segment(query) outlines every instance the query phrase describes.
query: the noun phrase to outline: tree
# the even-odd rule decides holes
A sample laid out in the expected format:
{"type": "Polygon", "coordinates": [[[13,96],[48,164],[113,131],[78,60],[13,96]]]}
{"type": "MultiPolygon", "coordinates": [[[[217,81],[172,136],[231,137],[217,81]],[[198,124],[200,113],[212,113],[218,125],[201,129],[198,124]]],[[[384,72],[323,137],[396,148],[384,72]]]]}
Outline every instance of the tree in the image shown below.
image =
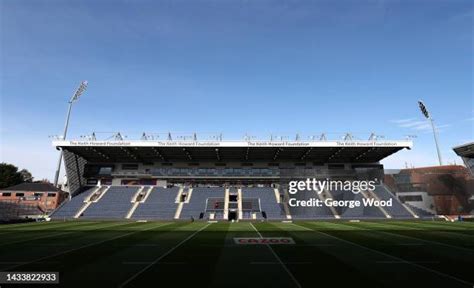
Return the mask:
{"type": "Polygon", "coordinates": [[[6,188],[15,185],[28,181],[29,182],[31,182],[33,178],[31,174],[28,170],[24,169],[20,171],[18,171],[18,167],[15,166],[11,164],[5,163],[0,163],[0,189],[6,188]]]}
{"type": "Polygon", "coordinates": [[[25,169],[20,170],[19,172],[22,176],[23,181],[26,182],[32,182],[33,180],[32,174],[27,170],[25,169]]]}

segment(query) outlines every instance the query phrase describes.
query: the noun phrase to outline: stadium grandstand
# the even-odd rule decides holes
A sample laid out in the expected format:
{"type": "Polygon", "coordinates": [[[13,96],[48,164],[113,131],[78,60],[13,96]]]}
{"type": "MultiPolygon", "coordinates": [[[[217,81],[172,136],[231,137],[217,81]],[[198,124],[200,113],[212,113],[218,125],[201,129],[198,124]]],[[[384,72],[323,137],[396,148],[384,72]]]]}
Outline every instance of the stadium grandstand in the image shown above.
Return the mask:
{"type": "Polygon", "coordinates": [[[318,141],[251,140],[239,141],[211,140],[197,140],[195,134],[192,140],[173,140],[170,135],[167,140],[151,140],[145,137],[140,140],[125,140],[120,134],[116,134],[113,140],[99,140],[95,138],[86,140],[54,140],[53,145],[63,152],[67,177],[67,184],[71,197],[52,213],[53,218],[164,220],[187,220],[191,219],[216,220],[279,220],[302,219],[417,218],[428,215],[421,215],[400,201],[383,182],[384,174],[380,160],[403,149],[409,149],[413,146],[410,140],[396,141],[378,140],[374,138],[367,140],[354,140],[350,137],[337,141],[322,139],[318,141]],[[337,200],[360,200],[365,199],[384,200],[393,199],[394,203],[392,207],[360,207],[356,209],[331,208],[327,207],[296,208],[288,206],[288,180],[307,178],[344,180],[373,179],[377,181],[376,189],[363,191],[359,194],[325,190],[322,194],[304,190],[298,197],[315,197],[323,200],[329,198],[337,200]]]}
{"type": "MultiPolygon", "coordinates": [[[[463,159],[465,165],[472,175],[474,176],[474,142],[473,142],[462,145],[453,148],[454,152],[463,159]]],[[[474,192],[472,189],[471,191],[471,195],[469,199],[469,201],[474,210],[474,192]]]]}
{"type": "Polygon", "coordinates": [[[474,142],[473,142],[465,144],[453,148],[453,149],[456,154],[462,158],[466,166],[469,170],[472,175],[474,175],[474,142]]]}

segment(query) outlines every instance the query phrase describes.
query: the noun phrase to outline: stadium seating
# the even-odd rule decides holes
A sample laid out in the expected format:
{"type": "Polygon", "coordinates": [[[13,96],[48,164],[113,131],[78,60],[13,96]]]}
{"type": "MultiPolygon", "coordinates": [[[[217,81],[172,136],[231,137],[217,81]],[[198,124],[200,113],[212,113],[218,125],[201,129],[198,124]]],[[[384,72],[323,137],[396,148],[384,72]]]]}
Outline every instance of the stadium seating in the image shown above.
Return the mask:
{"type": "Polygon", "coordinates": [[[169,220],[173,219],[178,205],[175,201],[179,190],[179,187],[166,188],[158,187],[153,188],[148,197],[144,203],[140,203],[135,211],[132,216],[132,219],[158,219],[169,220]]]}
{"type": "Polygon", "coordinates": [[[242,215],[243,219],[251,219],[251,212],[247,211],[243,211],[242,215]]]}
{"type": "MultiPolygon", "coordinates": [[[[268,219],[286,219],[286,216],[280,204],[277,202],[273,188],[267,187],[258,187],[254,188],[242,188],[242,199],[251,198],[259,198],[262,212],[262,215],[264,211],[268,219]]],[[[256,214],[259,216],[260,213],[256,214]]]]}
{"type": "Polygon", "coordinates": [[[0,201],[0,222],[29,217],[34,216],[42,215],[43,213],[36,204],[31,204],[19,203],[15,201],[0,201]]]}
{"type": "Polygon", "coordinates": [[[214,219],[217,220],[224,220],[224,213],[222,212],[214,212],[214,219]]]}
{"type": "Polygon", "coordinates": [[[362,205],[364,197],[361,193],[355,194],[350,191],[338,190],[331,191],[331,192],[335,200],[356,200],[360,201],[361,205],[360,207],[349,208],[347,207],[334,207],[341,218],[352,219],[375,218],[387,218],[380,209],[379,207],[371,206],[366,206],[362,205]]]}
{"type": "Polygon", "coordinates": [[[149,173],[155,176],[191,176],[195,175],[202,176],[251,176],[260,177],[279,176],[279,170],[274,168],[155,168],[149,173]]]}
{"type": "Polygon", "coordinates": [[[221,187],[194,187],[192,193],[191,198],[189,202],[184,204],[180,215],[180,219],[189,219],[192,217],[195,219],[199,219],[202,212],[205,218],[206,217],[205,213],[206,205],[206,201],[209,197],[216,198],[223,198],[225,194],[225,189],[221,187]]]}
{"type": "Polygon", "coordinates": [[[260,209],[259,199],[257,198],[251,198],[247,197],[243,199],[242,200],[242,210],[246,212],[258,212],[262,211],[260,209]]]}
{"type": "MultiPolygon", "coordinates": [[[[322,207],[289,207],[291,215],[293,219],[316,219],[314,218],[323,219],[334,219],[334,215],[330,209],[325,205],[320,206],[322,207]]],[[[314,191],[302,190],[290,197],[295,198],[298,200],[307,200],[313,198],[318,199],[318,194],[314,191]]]]}
{"type": "Polygon", "coordinates": [[[230,187],[229,189],[229,193],[232,193],[230,194],[234,193],[234,194],[238,193],[238,188],[236,187],[230,187]]]}
{"type": "Polygon", "coordinates": [[[51,214],[51,218],[56,219],[69,218],[73,218],[79,211],[84,205],[84,201],[97,189],[96,185],[79,194],[75,196],[70,200],[63,204],[51,214]]]}
{"type": "Polygon", "coordinates": [[[386,200],[393,199],[392,206],[383,207],[392,217],[397,218],[413,218],[413,215],[404,207],[403,206],[397,197],[390,192],[385,186],[381,185],[377,185],[374,191],[373,192],[376,196],[382,200],[386,200]]]}
{"type": "Polygon", "coordinates": [[[252,214],[257,212],[256,216],[261,218],[261,212],[259,198],[251,198],[247,197],[242,199],[242,219],[252,219],[252,214]]]}
{"type": "Polygon", "coordinates": [[[206,211],[223,211],[224,209],[225,199],[221,197],[222,198],[217,198],[211,197],[213,198],[208,198],[206,209],[206,211]]]}
{"type": "Polygon", "coordinates": [[[128,212],[131,208],[133,204],[131,201],[133,197],[136,193],[140,187],[115,186],[111,186],[105,193],[101,199],[97,202],[92,203],[83,213],[82,218],[95,218],[102,219],[125,218],[128,212]]]}
{"type": "MultiPolygon", "coordinates": [[[[171,188],[155,187],[150,191],[146,201],[137,205],[134,211],[130,210],[134,204],[132,201],[140,187],[136,186],[112,186],[108,189],[100,189],[106,193],[94,195],[97,202],[93,202],[87,207],[85,201],[97,190],[97,186],[93,186],[63,204],[51,214],[52,219],[72,218],[80,212],[82,208],[86,208],[80,217],[90,219],[119,219],[129,217],[133,219],[168,220],[174,219],[178,206],[182,207],[179,219],[201,218],[208,219],[210,213],[214,213],[214,219],[224,220],[225,187],[194,187],[188,203],[176,203],[176,198],[180,188],[176,187],[171,188]],[[127,217],[129,211],[134,213],[127,217]]],[[[377,185],[370,193],[366,191],[368,197],[374,198],[375,196],[381,200],[387,200],[392,199],[392,206],[385,206],[382,211],[379,207],[363,206],[351,208],[343,207],[336,207],[332,210],[325,205],[318,207],[289,207],[292,218],[296,220],[311,219],[335,219],[333,211],[343,219],[387,218],[386,213],[393,218],[414,218],[413,214],[408,210],[410,209],[417,215],[421,217],[433,217],[430,212],[405,203],[406,207],[384,185],[377,185]]],[[[254,213],[257,219],[281,220],[286,219],[284,204],[277,201],[274,189],[270,187],[243,187],[241,191],[242,203],[242,219],[251,219],[254,213]]],[[[320,197],[316,192],[303,190],[290,197],[295,197],[299,200],[320,199],[331,197],[335,200],[358,200],[362,202],[364,195],[351,193],[350,191],[334,190],[320,197]]],[[[234,187],[229,187],[229,193],[235,195],[239,190],[234,187]]],[[[237,209],[237,202],[230,202],[234,206],[228,208],[237,209]]]]}
{"type": "Polygon", "coordinates": [[[434,216],[435,215],[426,210],[419,208],[407,203],[405,203],[413,212],[421,218],[427,217],[429,218],[434,216]]]}

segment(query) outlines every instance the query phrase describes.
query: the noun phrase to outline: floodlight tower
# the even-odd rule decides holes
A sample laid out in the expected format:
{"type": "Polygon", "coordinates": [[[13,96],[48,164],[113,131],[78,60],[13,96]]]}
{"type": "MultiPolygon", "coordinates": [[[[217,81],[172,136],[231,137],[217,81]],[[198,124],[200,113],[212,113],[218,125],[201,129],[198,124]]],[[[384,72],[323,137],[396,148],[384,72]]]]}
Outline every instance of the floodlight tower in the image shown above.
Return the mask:
{"type": "Polygon", "coordinates": [[[439,165],[442,166],[442,159],[441,155],[438,141],[438,137],[437,132],[435,127],[434,122],[431,116],[424,103],[420,100],[418,103],[420,109],[425,118],[429,120],[431,124],[433,132],[435,143],[437,151],[438,158],[439,162],[439,165]]]}
{"type": "MultiPolygon", "coordinates": [[[[86,89],[88,84],[88,82],[87,81],[83,81],[76,90],[75,92],[69,101],[69,102],[65,125],[63,134],[61,138],[63,140],[67,139],[66,138],[69,122],[71,112],[73,103],[76,102],[86,89]]],[[[61,166],[63,154],[63,151],[61,150],[57,165],[57,168],[55,174],[54,182],[54,186],[57,187],[61,166]]]]}

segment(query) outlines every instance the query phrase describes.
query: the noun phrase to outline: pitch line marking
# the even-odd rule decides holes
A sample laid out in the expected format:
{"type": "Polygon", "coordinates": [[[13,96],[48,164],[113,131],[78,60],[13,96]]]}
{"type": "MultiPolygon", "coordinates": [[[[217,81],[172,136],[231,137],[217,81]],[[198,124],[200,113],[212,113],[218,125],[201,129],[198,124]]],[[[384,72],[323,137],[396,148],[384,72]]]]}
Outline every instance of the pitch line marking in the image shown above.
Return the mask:
{"type": "MultiPolygon", "coordinates": [[[[6,229],[4,231],[0,230],[0,236],[8,235],[21,232],[31,233],[32,232],[47,232],[53,230],[58,229],[69,226],[70,225],[65,225],[64,221],[59,223],[41,224],[35,223],[39,226],[31,226],[31,225],[24,227],[23,228],[30,228],[23,231],[21,227],[12,227],[13,229],[4,228],[6,229]],[[32,228],[36,228],[37,229],[32,229],[32,228]]],[[[98,222],[83,222],[85,223],[81,223],[77,226],[84,226],[94,224],[98,224],[98,222]]]]}
{"type": "MultiPolygon", "coordinates": [[[[0,230],[0,236],[9,235],[14,233],[23,232],[29,233],[32,232],[40,232],[53,230],[62,228],[63,227],[67,227],[68,225],[64,224],[67,222],[61,222],[59,223],[53,223],[46,225],[40,225],[35,227],[38,229],[31,229],[21,230],[22,227],[10,227],[14,229],[12,229],[4,228],[9,230],[0,230]],[[41,226],[46,226],[44,227],[39,227],[41,226]]],[[[93,224],[97,224],[99,222],[85,222],[75,226],[84,226],[93,224]]],[[[34,226],[29,225],[23,228],[32,228],[36,226],[34,226]]]]}
{"type": "Polygon", "coordinates": [[[145,272],[150,268],[159,262],[160,260],[169,255],[175,250],[185,243],[191,239],[197,234],[205,229],[211,225],[213,223],[208,223],[208,224],[199,229],[173,247],[150,263],[145,267],[141,270],[136,273],[126,280],[126,281],[119,285],[119,287],[123,287],[127,285],[135,279],[141,274],[145,272]]]}
{"type": "MultiPolygon", "coordinates": [[[[389,222],[391,223],[383,224],[396,228],[405,228],[405,230],[413,232],[423,231],[430,232],[439,232],[453,234],[460,234],[466,237],[472,238],[474,235],[470,234],[462,233],[464,232],[468,232],[472,231],[472,229],[465,227],[460,226],[455,223],[437,224],[431,222],[427,223],[420,222],[419,225],[425,225],[425,227],[422,226],[412,227],[418,223],[411,223],[389,222]],[[446,226],[448,225],[454,225],[452,226],[446,226]]],[[[364,223],[373,224],[377,224],[377,222],[368,221],[364,223]]]]}
{"type": "MultiPolygon", "coordinates": [[[[414,240],[441,246],[444,246],[465,251],[470,253],[474,253],[474,250],[467,248],[459,246],[449,244],[431,240],[427,240],[416,237],[410,236],[405,235],[392,232],[381,231],[373,229],[374,228],[367,228],[368,230],[377,232],[378,233],[389,235],[394,235],[400,237],[414,240]]],[[[338,225],[342,225],[352,227],[350,225],[342,223],[337,223],[338,225]]],[[[387,225],[395,227],[403,227],[398,225],[385,224],[387,225]]],[[[370,223],[375,223],[373,222],[367,222],[370,223]]],[[[424,230],[427,231],[431,231],[429,230],[424,230]]]]}
{"type": "MultiPolygon", "coordinates": [[[[26,243],[37,240],[49,238],[53,237],[66,235],[74,233],[79,233],[85,231],[92,231],[104,228],[107,228],[129,224],[129,223],[123,224],[125,223],[117,223],[119,224],[115,224],[101,227],[88,230],[78,230],[70,231],[47,235],[29,239],[12,241],[10,242],[0,244],[0,248],[1,247],[14,244],[22,243],[26,243]]],[[[93,225],[102,224],[98,222],[94,224],[91,225],[93,225]]]]}
{"type": "MultiPolygon", "coordinates": [[[[55,226],[59,224],[63,224],[66,222],[61,222],[52,221],[48,222],[30,222],[26,223],[8,224],[0,226],[0,231],[1,233],[10,231],[14,231],[11,229],[28,228],[33,228],[42,226],[47,227],[51,226],[55,226]]],[[[32,231],[36,230],[37,229],[33,229],[32,231]]]]}
{"type": "MultiPolygon", "coordinates": [[[[454,248],[468,251],[472,253],[474,251],[470,249],[461,246],[453,245],[437,241],[429,240],[427,240],[412,236],[407,236],[402,234],[398,234],[393,232],[379,231],[380,233],[384,233],[396,235],[403,237],[411,238],[412,239],[434,244],[451,247],[454,248]]],[[[434,232],[435,234],[440,232],[443,233],[455,234],[459,235],[460,234],[464,236],[462,237],[469,238],[473,238],[474,236],[472,235],[461,233],[455,232],[460,230],[458,230],[440,231],[425,229],[421,230],[423,231],[434,232]]],[[[385,224],[394,227],[403,227],[403,226],[395,224],[385,224]]],[[[415,229],[415,231],[421,231],[416,229],[415,229]]],[[[370,222],[368,223],[372,223],[374,222],[370,222]]],[[[470,230],[465,230],[468,231],[470,230]]]]}
{"type": "Polygon", "coordinates": [[[397,221],[390,224],[400,227],[410,227],[414,229],[415,230],[425,230],[430,231],[429,228],[448,229],[446,230],[453,231],[470,231],[471,229],[467,227],[463,227],[460,225],[454,225],[457,227],[456,228],[452,226],[447,226],[450,224],[456,224],[457,223],[440,222],[438,223],[430,221],[420,221],[416,223],[410,222],[403,222],[397,221]],[[424,225],[424,227],[416,226],[414,226],[418,224],[420,224],[424,225]],[[447,224],[442,224],[442,223],[446,223],[447,224]]]}
{"type": "MultiPolygon", "coordinates": [[[[296,285],[298,288],[302,288],[301,284],[300,284],[296,278],[288,268],[277,254],[269,244],[265,244],[269,249],[275,258],[276,258],[279,263],[287,273],[296,285]]],[[[251,227],[256,231],[260,238],[263,238],[262,234],[261,234],[253,224],[254,223],[250,222],[251,227]]]]}
{"type": "Polygon", "coordinates": [[[449,278],[459,282],[470,286],[474,286],[474,284],[456,277],[424,266],[389,254],[376,250],[370,248],[356,243],[351,241],[340,238],[327,233],[315,230],[309,228],[292,223],[291,224],[307,230],[322,234],[326,236],[351,245],[382,255],[388,258],[394,259],[403,263],[411,265],[441,276],[449,278]]]}
{"type": "Polygon", "coordinates": [[[411,239],[423,242],[428,243],[435,245],[444,246],[455,249],[458,249],[466,252],[473,253],[474,253],[474,250],[467,248],[459,246],[449,244],[436,241],[422,239],[417,237],[409,236],[404,235],[391,232],[379,231],[377,231],[377,232],[389,235],[393,235],[409,239],[411,239]]]}
{"type": "MultiPolygon", "coordinates": [[[[168,225],[172,224],[170,223],[166,223],[168,224],[163,224],[158,226],[154,226],[146,229],[135,231],[110,238],[98,241],[91,243],[75,248],[64,251],[61,251],[57,253],[39,258],[25,263],[20,265],[16,265],[11,267],[6,268],[0,271],[5,271],[17,268],[18,267],[42,261],[43,260],[66,254],[85,248],[91,247],[94,246],[110,241],[125,237],[134,234],[150,230],[168,225]]],[[[99,228],[98,229],[105,228],[109,227],[111,226],[108,226],[99,228]]],[[[97,229],[93,229],[93,230],[97,230],[97,229]]]]}
{"type": "MultiPolygon", "coordinates": [[[[0,248],[1,247],[14,244],[23,243],[31,241],[33,241],[48,238],[57,236],[66,235],[72,233],[74,233],[70,231],[66,232],[64,232],[53,234],[46,235],[28,239],[18,240],[13,241],[5,243],[0,244],[0,248]]],[[[0,235],[0,236],[4,236],[2,235],[0,235]]]]}

